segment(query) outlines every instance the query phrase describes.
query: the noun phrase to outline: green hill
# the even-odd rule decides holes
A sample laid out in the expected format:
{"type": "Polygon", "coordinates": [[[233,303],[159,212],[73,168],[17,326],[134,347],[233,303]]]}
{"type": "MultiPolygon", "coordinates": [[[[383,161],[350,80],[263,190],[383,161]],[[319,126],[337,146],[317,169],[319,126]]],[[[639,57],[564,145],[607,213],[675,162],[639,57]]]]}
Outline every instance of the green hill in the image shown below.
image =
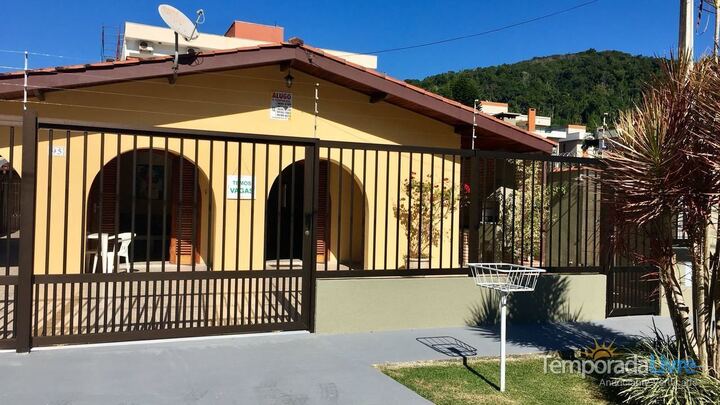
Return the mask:
{"type": "Polygon", "coordinates": [[[474,99],[508,102],[512,112],[526,112],[529,107],[538,108],[538,114],[552,117],[554,126],[562,126],[569,123],[585,123],[591,130],[601,124],[603,113],[608,112],[611,120],[616,117],[617,111],[629,108],[640,95],[643,88],[661,68],[661,59],[632,55],[617,51],[597,51],[591,49],[580,53],[542,57],[516,63],[444,73],[419,80],[407,80],[411,83],[471,106],[474,99]]]}

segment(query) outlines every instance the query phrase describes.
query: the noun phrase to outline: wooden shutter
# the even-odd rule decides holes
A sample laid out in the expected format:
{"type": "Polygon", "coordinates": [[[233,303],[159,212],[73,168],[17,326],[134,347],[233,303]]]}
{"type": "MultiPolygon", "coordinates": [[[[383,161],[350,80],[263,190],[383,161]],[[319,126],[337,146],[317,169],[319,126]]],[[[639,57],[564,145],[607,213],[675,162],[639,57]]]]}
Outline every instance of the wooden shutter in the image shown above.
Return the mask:
{"type": "MultiPolygon", "coordinates": [[[[99,214],[100,222],[100,232],[114,234],[116,230],[115,227],[117,194],[117,179],[118,163],[117,159],[113,159],[103,167],[102,188],[100,194],[100,201],[103,203],[96,202],[95,213],[92,221],[97,222],[99,214]]],[[[91,197],[97,198],[95,195],[91,197]]]]}
{"type": "Polygon", "coordinates": [[[176,160],[173,169],[173,199],[170,250],[170,263],[177,263],[179,254],[180,264],[191,264],[194,256],[197,264],[200,258],[196,248],[200,244],[199,237],[200,224],[199,219],[200,210],[199,205],[200,194],[198,189],[197,196],[197,206],[194,202],[197,185],[195,177],[195,166],[185,160],[180,168],[180,160],[176,160]],[[196,215],[194,223],[196,247],[193,248],[193,216],[194,210],[196,215]],[[182,179],[179,177],[182,170],[182,179]]]}
{"type": "Polygon", "coordinates": [[[328,175],[328,161],[321,161],[319,167],[318,207],[316,221],[316,244],[317,260],[324,262],[326,254],[329,237],[330,222],[330,209],[328,175]]]}

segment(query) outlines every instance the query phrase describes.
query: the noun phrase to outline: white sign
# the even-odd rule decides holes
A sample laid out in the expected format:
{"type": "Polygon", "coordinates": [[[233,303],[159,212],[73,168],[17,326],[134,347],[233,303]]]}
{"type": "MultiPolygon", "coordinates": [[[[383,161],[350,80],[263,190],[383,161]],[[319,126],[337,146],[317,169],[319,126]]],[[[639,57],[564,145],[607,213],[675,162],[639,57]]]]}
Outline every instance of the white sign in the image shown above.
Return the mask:
{"type": "Polygon", "coordinates": [[[65,148],[62,146],[53,146],[52,151],[52,156],[58,157],[62,157],[65,156],[65,148]]]}
{"type": "Polygon", "coordinates": [[[254,180],[253,176],[246,176],[228,175],[227,178],[227,192],[226,190],[227,199],[232,199],[249,200],[254,199],[254,180]]]}
{"type": "Polygon", "coordinates": [[[275,91],[272,95],[270,111],[270,118],[274,120],[288,120],[291,118],[292,102],[292,93],[287,92],[275,91]]]}

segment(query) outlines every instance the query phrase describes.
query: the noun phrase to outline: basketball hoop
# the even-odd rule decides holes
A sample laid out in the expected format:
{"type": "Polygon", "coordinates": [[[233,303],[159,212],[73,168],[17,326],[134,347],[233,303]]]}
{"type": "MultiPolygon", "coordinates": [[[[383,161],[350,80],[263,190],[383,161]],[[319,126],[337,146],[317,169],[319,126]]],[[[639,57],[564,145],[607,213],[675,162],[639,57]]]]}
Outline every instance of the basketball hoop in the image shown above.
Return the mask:
{"type": "Polygon", "coordinates": [[[470,268],[476,285],[493,290],[499,291],[501,295],[500,300],[500,317],[501,324],[500,328],[501,340],[500,385],[500,391],[505,392],[506,335],[506,318],[507,296],[513,292],[519,292],[534,291],[539,275],[546,270],[526,266],[503,263],[468,263],[470,268]]]}

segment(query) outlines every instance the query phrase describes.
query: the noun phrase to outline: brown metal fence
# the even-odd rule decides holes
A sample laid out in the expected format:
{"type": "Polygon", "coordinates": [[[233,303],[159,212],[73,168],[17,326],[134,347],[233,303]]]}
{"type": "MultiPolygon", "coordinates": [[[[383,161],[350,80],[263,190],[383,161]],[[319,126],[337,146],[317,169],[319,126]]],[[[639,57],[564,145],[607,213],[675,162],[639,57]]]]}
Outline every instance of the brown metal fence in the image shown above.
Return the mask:
{"type": "Polygon", "coordinates": [[[313,182],[312,171],[302,172],[300,176],[282,176],[284,167],[301,161],[313,168],[316,151],[312,141],[287,138],[184,131],[147,131],[46,123],[40,122],[23,138],[23,145],[33,144],[37,149],[23,148],[23,185],[30,182],[33,188],[23,189],[22,206],[35,208],[22,225],[23,237],[20,249],[20,274],[20,287],[30,287],[29,301],[25,295],[14,304],[19,310],[13,330],[29,332],[16,345],[23,350],[32,345],[93,342],[260,331],[312,329],[310,313],[313,182]],[[281,260],[280,245],[269,245],[268,240],[280,238],[287,228],[297,227],[301,232],[296,260],[281,260]],[[301,201],[300,209],[278,217],[286,201],[301,201]]]}
{"type": "Polygon", "coordinates": [[[1,206],[0,211],[0,348],[15,348],[15,329],[16,309],[15,300],[18,280],[17,275],[18,248],[19,240],[20,196],[20,178],[13,164],[17,157],[18,129],[13,126],[6,126],[0,129],[0,141],[2,147],[7,151],[4,156],[0,156],[0,202],[1,206]]]}
{"type": "Polygon", "coordinates": [[[608,244],[611,231],[600,195],[599,162],[590,159],[471,150],[321,141],[301,138],[180,130],[147,130],[40,122],[30,113],[23,124],[22,142],[18,142],[14,128],[4,128],[1,147],[9,152],[9,169],[21,166],[21,193],[17,192],[17,177],[3,176],[2,212],[9,227],[0,243],[0,253],[5,253],[4,271],[0,276],[0,346],[26,351],[33,345],[92,342],[276,330],[313,329],[312,307],[315,277],[467,274],[467,262],[507,262],[541,267],[556,272],[605,272],[614,264],[608,244]],[[22,206],[20,222],[7,218],[22,206]]]}
{"type": "Polygon", "coordinates": [[[601,205],[598,161],[590,159],[481,151],[362,144],[319,141],[319,160],[331,162],[319,174],[319,218],[328,218],[319,225],[318,258],[318,277],[467,273],[466,262],[504,262],[530,265],[556,271],[602,271],[601,250],[606,243],[600,234],[601,205]]]}

